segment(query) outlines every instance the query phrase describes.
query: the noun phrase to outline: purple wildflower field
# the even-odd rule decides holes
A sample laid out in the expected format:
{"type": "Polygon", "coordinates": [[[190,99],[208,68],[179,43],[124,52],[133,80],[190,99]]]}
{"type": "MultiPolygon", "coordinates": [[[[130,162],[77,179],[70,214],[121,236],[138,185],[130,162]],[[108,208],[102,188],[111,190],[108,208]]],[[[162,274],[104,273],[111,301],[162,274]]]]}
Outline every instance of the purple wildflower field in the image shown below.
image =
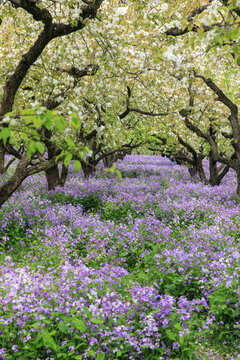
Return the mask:
{"type": "Polygon", "coordinates": [[[78,172],[71,169],[67,185],[52,192],[47,191],[44,175],[35,175],[27,179],[0,211],[0,359],[39,360],[76,359],[119,360],[196,359],[235,360],[240,359],[239,335],[240,331],[240,289],[239,285],[240,257],[239,245],[240,229],[239,207],[235,199],[236,182],[233,173],[229,172],[220,186],[207,186],[190,177],[187,169],[159,156],[133,155],[116,164],[122,175],[120,180],[100,167],[93,178],[84,180],[78,172]]]}

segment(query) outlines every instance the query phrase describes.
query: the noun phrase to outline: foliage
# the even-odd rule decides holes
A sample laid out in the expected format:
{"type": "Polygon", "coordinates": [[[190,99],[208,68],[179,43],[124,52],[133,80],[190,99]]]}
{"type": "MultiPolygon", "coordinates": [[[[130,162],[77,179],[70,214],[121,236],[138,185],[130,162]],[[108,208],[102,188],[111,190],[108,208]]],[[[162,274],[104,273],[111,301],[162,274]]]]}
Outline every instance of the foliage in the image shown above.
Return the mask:
{"type": "Polygon", "coordinates": [[[1,237],[9,236],[0,255],[1,299],[1,332],[1,357],[8,359],[14,358],[95,359],[122,359],[157,359],[161,358],[189,359],[206,358],[210,356],[214,359],[238,358],[237,348],[239,333],[238,283],[239,209],[232,201],[234,176],[230,173],[224,185],[211,191],[200,183],[192,183],[186,170],[164,158],[147,156],[132,156],[117,166],[120,172],[126,173],[136,164],[137,169],[141,169],[142,177],[114,180],[106,173],[83,181],[71,167],[72,176],[65,189],[49,193],[44,188],[41,176],[31,177],[31,181],[24,183],[19,191],[1,210],[1,237]],[[166,216],[158,220],[156,210],[163,214],[171,214],[171,219],[166,216]],[[149,178],[150,168],[153,174],[149,178]],[[14,204],[15,212],[11,211],[14,204]]]}
{"type": "Polygon", "coordinates": [[[104,206],[104,204],[101,198],[95,194],[91,193],[87,195],[80,198],[79,197],[75,197],[71,195],[67,195],[63,192],[55,192],[55,193],[47,197],[52,202],[56,204],[64,205],[71,204],[75,206],[80,205],[82,206],[83,214],[90,211],[93,212],[97,212],[101,211],[104,206]]]}

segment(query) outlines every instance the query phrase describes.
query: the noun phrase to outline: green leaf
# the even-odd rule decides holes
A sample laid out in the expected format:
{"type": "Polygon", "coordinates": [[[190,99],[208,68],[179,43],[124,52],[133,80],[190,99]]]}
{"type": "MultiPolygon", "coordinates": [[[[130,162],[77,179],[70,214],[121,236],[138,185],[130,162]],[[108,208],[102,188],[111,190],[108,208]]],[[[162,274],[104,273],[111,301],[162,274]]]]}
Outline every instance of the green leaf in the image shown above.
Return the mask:
{"type": "Polygon", "coordinates": [[[61,131],[62,130],[65,128],[66,128],[67,124],[63,117],[61,116],[56,116],[55,118],[55,122],[57,129],[61,131]]]}
{"type": "Polygon", "coordinates": [[[36,120],[36,115],[35,110],[29,109],[24,109],[19,113],[24,116],[24,120],[27,125],[34,122],[35,118],[36,120]]]}
{"type": "Polygon", "coordinates": [[[68,354],[64,353],[60,352],[62,353],[57,353],[57,357],[61,359],[69,357],[68,356],[68,354]]]}
{"type": "Polygon", "coordinates": [[[28,144],[27,153],[27,155],[30,159],[31,157],[36,151],[37,150],[35,145],[36,143],[36,142],[31,140],[28,144]]]}
{"type": "Polygon", "coordinates": [[[78,153],[79,158],[82,159],[84,158],[86,154],[86,150],[80,150],[78,153]]]}
{"type": "Polygon", "coordinates": [[[3,120],[8,117],[11,117],[12,116],[12,112],[9,112],[4,115],[4,119],[3,120]]]}
{"type": "Polygon", "coordinates": [[[228,31],[225,35],[227,39],[229,39],[233,40],[239,36],[239,29],[237,28],[233,29],[232,29],[228,31]]]}
{"type": "Polygon", "coordinates": [[[30,326],[36,329],[42,328],[42,325],[38,325],[40,324],[37,322],[33,324],[30,326]]]}
{"type": "Polygon", "coordinates": [[[43,121],[43,125],[49,130],[50,130],[53,122],[53,116],[52,111],[48,110],[47,111],[45,114],[43,121]]]}
{"type": "Polygon", "coordinates": [[[95,324],[102,324],[106,321],[99,319],[90,319],[91,322],[95,324]]]}
{"type": "Polygon", "coordinates": [[[90,313],[89,309],[85,307],[84,310],[85,313],[89,320],[90,319],[92,318],[92,314],[90,313]]]}
{"type": "Polygon", "coordinates": [[[184,342],[184,337],[182,336],[181,338],[180,336],[178,340],[179,342],[181,346],[184,342]]]}
{"type": "Polygon", "coordinates": [[[77,355],[73,358],[76,360],[82,360],[82,356],[81,355],[77,355]]]}
{"type": "Polygon", "coordinates": [[[76,171],[79,171],[81,168],[81,164],[79,160],[75,160],[73,164],[76,171]]]}
{"type": "Polygon", "coordinates": [[[240,54],[240,50],[239,46],[233,46],[231,49],[233,50],[234,54],[236,57],[240,54]]]}
{"type": "Polygon", "coordinates": [[[43,342],[45,346],[50,348],[54,350],[55,352],[57,348],[57,346],[54,340],[48,332],[45,332],[43,335],[43,342]]]}
{"type": "Polygon", "coordinates": [[[116,167],[116,161],[111,168],[106,170],[108,172],[112,173],[112,175],[115,171],[116,167]]]}
{"type": "Polygon", "coordinates": [[[38,151],[42,154],[44,153],[45,147],[43,143],[39,142],[35,142],[35,146],[38,151]]]}
{"type": "Polygon", "coordinates": [[[93,356],[95,356],[95,352],[93,350],[89,350],[88,352],[87,350],[88,355],[93,356]]]}
{"type": "Polygon", "coordinates": [[[176,337],[174,333],[169,330],[168,331],[167,329],[166,334],[168,338],[169,339],[173,341],[176,341],[176,337]]]}
{"type": "Polygon", "coordinates": [[[63,150],[58,156],[57,155],[55,162],[56,160],[56,164],[59,160],[59,159],[63,157],[65,153],[63,150]]]}
{"type": "Polygon", "coordinates": [[[33,120],[33,122],[34,126],[38,129],[41,128],[41,127],[43,123],[43,121],[41,117],[39,116],[35,116],[33,120]]]}
{"type": "Polygon", "coordinates": [[[10,136],[11,132],[11,130],[9,128],[6,127],[2,128],[2,129],[0,133],[0,139],[2,139],[5,145],[7,140],[10,136]]]}
{"type": "Polygon", "coordinates": [[[103,352],[99,353],[96,359],[97,360],[104,360],[105,358],[105,354],[106,353],[103,352]]]}
{"type": "Polygon", "coordinates": [[[178,330],[178,331],[182,331],[183,329],[183,328],[179,323],[175,323],[177,324],[174,324],[174,328],[178,330]]]}
{"type": "Polygon", "coordinates": [[[70,163],[72,159],[73,155],[71,153],[67,153],[66,157],[65,155],[64,164],[67,168],[70,163]]]}
{"type": "Polygon", "coordinates": [[[72,115],[72,124],[75,129],[79,129],[80,125],[80,122],[78,116],[76,112],[73,112],[72,115]]]}
{"type": "Polygon", "coordinates": [[[47,110],[45,114],[45,116],[48,120],[52,120],[53,116],[53,114],[51,110],[47,110]]]}
{"type": "Polygon", "coordinates": [[[186,353],[190,354],[192,353],[192,349],[190,348],[185,348],[181,351],[184,352],[188,352],[186,353]]]}
{"type": "Polygon", "coordinates": [[[211,304],[212,302],[216,302],[225,303],[226,301],[226,297],[219,295],[214,295],[214,293],[211,297],[211,304]]]}
{"type": "Polygon", "coordinates": [[[76,329],[77,328],[79,331],[84,332],[86,331],[86,327],[83,321],[75,317],[73,319],[73,323],[76,329]]]}
{"type": "Polygon", "coordinates": [[[73,140],[69,137],[67,137],[66,139],[65,137],[65,142],[66,142],[69,148],[69,149],[74,150],[75,148],[75,144],[73,140]]]}
{"type": "Polygon", "coordinates": [[[119,180],[123,179],[122,178],[122,175],[120,171],[118,170],[116,170],[116,174],[117,174],[119,180]]]}
{"type": "Polygon", "coordinates": [[[68,326],[64,323],[63,322],[59,324],[58,327],[61,332],[65,334],[69,333],[68,332],[68,326]]]}

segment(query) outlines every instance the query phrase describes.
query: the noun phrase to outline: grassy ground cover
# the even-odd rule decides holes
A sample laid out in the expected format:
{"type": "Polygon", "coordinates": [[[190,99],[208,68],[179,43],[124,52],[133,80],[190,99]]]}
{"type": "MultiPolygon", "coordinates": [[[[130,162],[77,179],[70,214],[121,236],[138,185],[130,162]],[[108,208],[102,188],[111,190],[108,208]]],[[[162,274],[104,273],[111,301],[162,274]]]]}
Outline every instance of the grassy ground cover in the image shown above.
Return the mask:
{"type": "Polygon", "coordinates": [[[117,165],[123,176],[122,180],[100,169],[94,177],[86,181],[72,170],[66,188],[47,193],[44,176],[37,175],[29,178],[0,211],[0,359],[36,360],[75,359],[119,360],[196,359],[240,359],[240,289],[239,285],[240,263],[239,239],[240,235],[240,223],[239,208],[234,198],[235,182],[234,176],[230,173],[221,186],[212,188],[190,179],[186,169],[158,156],[129,156],[117,165]]]}

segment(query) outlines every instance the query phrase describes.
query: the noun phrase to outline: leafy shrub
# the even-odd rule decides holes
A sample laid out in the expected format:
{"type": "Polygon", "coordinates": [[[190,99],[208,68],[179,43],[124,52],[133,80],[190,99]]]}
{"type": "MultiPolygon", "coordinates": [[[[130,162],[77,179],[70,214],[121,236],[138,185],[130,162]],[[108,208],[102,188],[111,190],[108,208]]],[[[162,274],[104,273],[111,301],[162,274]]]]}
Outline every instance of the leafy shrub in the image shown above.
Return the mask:
{"type": "Polygon", "coordinates": [[[215,322],[211,325],[211,329],[213,332],[213,340],[216,341],[216,338],[221,344],[224,340],[229,345],[233,344],[239,338],[240,332],[240,315],[239,294],[237,290],[238,289],[230,288],[221,287],[215,290],[209,297],[210,312],[214,316],[215,322]]]}
{"type": "MultiPolygon", "coordinates": [[[[39,222],[37,218],[30,217],[22,214],[21,221],[17,219],[9,221],[6,226],[2,227],[0,230],[0,243],[1,247],[6,249],[10,247],[15,247],[18,249],[22,247],[22,245],[27,246],[25,245],[30,245],[34,236],[34,231],[39,222]]],[[[0,221],[1,223],[1,218],[0,221]]]]}
{"type": "Polygon", "coordinates": [[[164,211],[163,212],[161,208],[156,208],[155,210],[156,218],[161,221],[165,223],[173,226],[176,225],[185,228],[192,224],[200,228],[203,224],[208,224],[206,225],[210,226],[214,224],[214,218],[213,213],[211,214],[205,212],[198,209],[196,209],[192,212],[189,212],[181,210],[177,211],[177,212],[173,210],[168,211],[164,211]]]}
{"type": "Polygon", "coordinates": [[[141,176],[142,174],[139,170],[135,169],[130,171],[125,171],[121,170],[122,178],[136,178],[141,176]]]}
{"type": "Polygon", "coordinates": [[[133,219],[139,217],[140,214],[134,209],[131,206],[131,204],[124,203],[120,204],[114,204],[110,202],[109,202],[102,213],[101,220],[112,220],[118,222],[123,222],[127,221],[128,217],[131,216],[133,219]]]}
{"type": "Polygon", "coordinates": [[[59,203],[63,205],[71,204],[75,206],[81,205],[83,209],[83,213],[89,212],[98,212],[103,208],[104,204],[104,203],[100,197],[93,193],[91,193],[85,196],[81,197],[75,197],[72,195],[68,195],[62,192],[57,192],[50,196],[49,195],[49,199],[54,203],[59,203]]]}
{"type": "Polygon", "coordinates": [[[95,194],[90,194],[85,197],[81,198],[80,201],[79,201],[83,208],[83,213],[85,213],[89,211],[96,212],[98,212],[102,210],[104,206],[104,203],[101,198],[100,198],[95,194]]]}

